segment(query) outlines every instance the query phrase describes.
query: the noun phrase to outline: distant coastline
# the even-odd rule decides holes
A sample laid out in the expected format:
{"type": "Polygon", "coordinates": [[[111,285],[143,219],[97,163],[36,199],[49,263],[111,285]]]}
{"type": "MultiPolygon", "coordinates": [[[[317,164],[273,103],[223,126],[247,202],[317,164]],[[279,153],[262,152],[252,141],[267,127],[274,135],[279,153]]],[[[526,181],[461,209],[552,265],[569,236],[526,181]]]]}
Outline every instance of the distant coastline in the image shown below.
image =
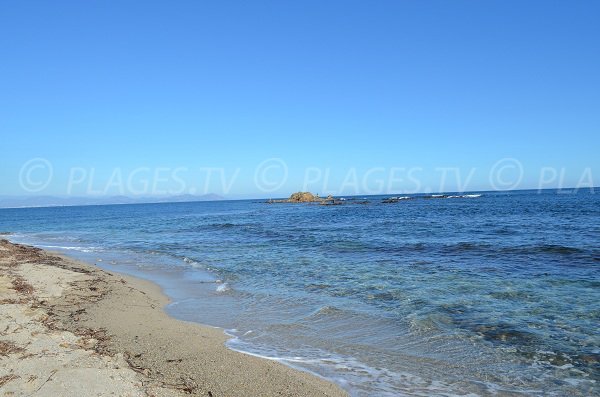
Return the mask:
{"type": "Polygon", "coordinates": [[[120,196],[98,197],[71,197],[49,196],[14,197],[8,196],[0,196],[0,208],[26,208],[49,207],[81,206],[98,205],[146,204],[186,202],[209,201],[218,201],[226,199],[218,194],[211,193],[202,195],[193,195],[189,194],[159,197],[140,197],[120,196]]]}

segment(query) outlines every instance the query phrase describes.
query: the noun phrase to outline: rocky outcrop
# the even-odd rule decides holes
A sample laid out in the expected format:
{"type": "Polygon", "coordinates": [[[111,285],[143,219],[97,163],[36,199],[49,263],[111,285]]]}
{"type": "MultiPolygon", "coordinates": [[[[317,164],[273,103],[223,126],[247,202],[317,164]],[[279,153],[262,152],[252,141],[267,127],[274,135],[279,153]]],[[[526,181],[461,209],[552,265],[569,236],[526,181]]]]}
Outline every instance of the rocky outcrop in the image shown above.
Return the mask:
{"type": "Polygon", "coordinates": [[[309,192],[296,192],[291,195],[288,199],[279,200],[275,200],[269,199],[266,203],[322,203],[329,200],[333,200],[333,197],[329,196],[324,199],[320,197],[309,192]]]}
{"type": "Polygon", "coordinates": [[[312,203],[322,205],[341,205],[346,202],[346,198],[336,198],[329,194],[326,198],[319,197],[318,193],[316,195],[309,192],[296,192],[291,195],[288,199],[277,199],[275,200],[271,199],[267,200],[267,204],[276,203],[312,203]]]}
{"type": "Polygon", "coordinates": [[[412,199],[412,197],[404,196],[400,197],[392,197],[386,198],[382,200],[382,203],[397,203],[404,200],[408,200],[412,199]]]}
{"type": "Polygon", "coordinates": [[[315,202],[323,200],[317,195],[313,195],[312,193],[308,192],[296,192],[291,195],[287,201],[292,202],[315,202]]]}

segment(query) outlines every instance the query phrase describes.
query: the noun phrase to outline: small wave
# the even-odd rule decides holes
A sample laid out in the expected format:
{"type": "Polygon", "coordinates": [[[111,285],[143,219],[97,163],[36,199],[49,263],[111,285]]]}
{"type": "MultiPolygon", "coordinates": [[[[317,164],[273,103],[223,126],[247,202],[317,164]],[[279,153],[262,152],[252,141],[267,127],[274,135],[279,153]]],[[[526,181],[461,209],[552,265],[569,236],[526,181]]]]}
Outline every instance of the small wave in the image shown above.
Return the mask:
{"type": "Polygon", "coordinates": [[[179,232],[183,233],[196,232],[202,232],[214,230],[242,228],[241,229],[247,228],[251,228],[259,225],[252,223],[241,223],[219,222],[213,223],[204,223],[180,229],[179,232]]]}
{"type": "Polygon", "coordinates": [[[450,195],[445,198],[476,198],[481,197],[481,194],[468,194],[466,195],[450,195]]]}
{"type": "Polygon", "coordinates": [[[216,292],[221,293],[227,292],[231,290],[231,289],[228,284],[229,283],[225,283],[218,285],[216,288],[216,292]]]}
{"type": "Polygon", "coordinates": [[[384,203],[396,203],[400,201],[413,199],[412,198],[414,197],[406,196],[399,196],[395,197],[391,197],[387,198],[382,201],[384,203]]]}
{"type": "Polygon", "coordinates": [[[259,226],[259,224],[253,223],[235,223],[225,222],[223,223],[213,223],[206,225],[210,228],[228,229],[229,228],[249,228],[259,226]]]}
{"type": "Polygon", "coordinates": [[[215,224],[210,224],[211,227],[220,228],[232,228],[239,225],[237,225],[232,223],[213,223],[215,224]]]}
{"type": "Polygon", "coordinates": [[[574,255],[589,254],[592,256],[590,252],[580,248],[560,245],[545,244],[541,245],[513,246],[499,246],[483,242],[460,242],[456,243],[443,245],[442,247],[445,251],[456,252],[483,251],[498,254],[523,254],[527,255],[539,253],[539,254],[558,255],[574,255]]]}
{"type": "MultiPolygon", "coordinates": [[[[431,380],[410,372],[401,370],[391,370],[384,368],[372,366],[355,357],[348,355],[339,355],[320,350],[313,351],[309,354],[295,355],[290,351],[271,349],[249,343],[241,338],[236,336],[225,343],[229,349],[260,358],[284,363],[289,366],[332,381],[340,385],[352,395],[375,395],[383,397],[391,397],[401,395],[457,397],[466,395],[462,393],[457,393],[454,386],[441,380],[431,380]]],[[[492,395],[494,390],[504,391],[501,386],[491,383],[485,385],[492,395]]],[[[228,335],[233,336],[237,330],[224,331],[228,335]]],[[[478,396],[472,393],[468,396],[478,396]]]]}
{"type": "Polygon", "coordinates": [[[86,253],[101,251],[101,247],[85,247],[67,246],[45,245],[37,245],[38,247],[46,249],[50,249],[69,250],[78,251],[86,253]]]}
{"type": "Polygon", "coordinates": [[[584,251],[578,248],[559,245],[542,245],[537,247],[537,248],[540,252],[544,252],[562,254],[571,254],[580,253],[584,252],[584,251]]]}
{"type": "Polygon", "coordinates": [[[201,263],[187,257],[184,257],[183,260],[186,264],[190,265],[190,267],[197,269],[204,269],[204,266],[201,265],[201,263]]]}
{"type": "Polygon", "coordinates": [[[444,247],[447,250],[453,252],[460,252],[477,251],[482,250],[495,249],[493,245],[487,243],[475,242],[461,242],[453,244],[449,244],[444,247]]]}
{"type": "Polygon", "coordinates": [[[330,318],[343,316],[346,312],[342,309],[337,308],[333,306],[327,305],[321,307],[310,314],[304,319],[309,320],[318,320],[324,318],[330,318]]]}
{"type": "Polygon", "coordinates": [[[531,254],[536,253],[547,254],[566,255],[585,254],[589,253],[590,254],[592,253],[580,248],[560,245],[554,244],[544,244],[540,245],[526,245],[520,246],[498,248],[502,251],[506,253],[517,254],[531,254]]]}
{"type": "Polygon", "coordinates": [[[478,198],[482,196],[482,194],[462,194],[458,195],[440,194],[434,194],[427,196],[423,196],[423,198],[430,199],[447,199],[466,198],[478,198]]]}

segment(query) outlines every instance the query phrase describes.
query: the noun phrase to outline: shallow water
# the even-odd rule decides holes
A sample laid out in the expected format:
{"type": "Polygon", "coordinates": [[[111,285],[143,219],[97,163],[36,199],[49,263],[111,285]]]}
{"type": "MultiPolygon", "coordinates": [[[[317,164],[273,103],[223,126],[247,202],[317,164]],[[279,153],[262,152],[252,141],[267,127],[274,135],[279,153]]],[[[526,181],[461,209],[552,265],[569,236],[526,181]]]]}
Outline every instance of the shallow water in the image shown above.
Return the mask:
{"type": "Polygon", "coordinates": [[[586,396],[600,393],[600,210],[600,198],[588,191],[569,194],[526,192],[491,193],[466,197],[412,198],[384,204],[381,197],[368,197],[369,203],[357,205],[350,199],[340,206],[266,204],[255,201],[238,201],[20,209],[0,209],[0,231],[12,232],[11,240],[64,251],[79,258],[157,281],[174,300],[167,310],[176,317],[221,327],[234,337],[229,343],[230,348],[280,360],[334,380],[356,396],[544,395],[586,396]]]}

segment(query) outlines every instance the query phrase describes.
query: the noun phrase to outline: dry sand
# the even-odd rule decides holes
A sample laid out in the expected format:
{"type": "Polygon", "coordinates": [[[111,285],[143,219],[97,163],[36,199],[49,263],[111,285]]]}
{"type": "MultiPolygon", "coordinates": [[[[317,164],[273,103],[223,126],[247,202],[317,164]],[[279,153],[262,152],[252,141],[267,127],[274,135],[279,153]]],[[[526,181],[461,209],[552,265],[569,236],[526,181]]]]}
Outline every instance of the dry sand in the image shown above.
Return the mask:
{"type": "Polygon", "coordinates": [[[229,350],[223,344],[227,337],[218,329],[171,319],[162,309],[169,302],[157,286],[149,282],[120,274],[115,274],[35,248],[14,244],[0,239],[0,396],[188,396],[348,396],[339,387],[315,376],[289,368],[277,362],[258,358],[229,350]]]}

